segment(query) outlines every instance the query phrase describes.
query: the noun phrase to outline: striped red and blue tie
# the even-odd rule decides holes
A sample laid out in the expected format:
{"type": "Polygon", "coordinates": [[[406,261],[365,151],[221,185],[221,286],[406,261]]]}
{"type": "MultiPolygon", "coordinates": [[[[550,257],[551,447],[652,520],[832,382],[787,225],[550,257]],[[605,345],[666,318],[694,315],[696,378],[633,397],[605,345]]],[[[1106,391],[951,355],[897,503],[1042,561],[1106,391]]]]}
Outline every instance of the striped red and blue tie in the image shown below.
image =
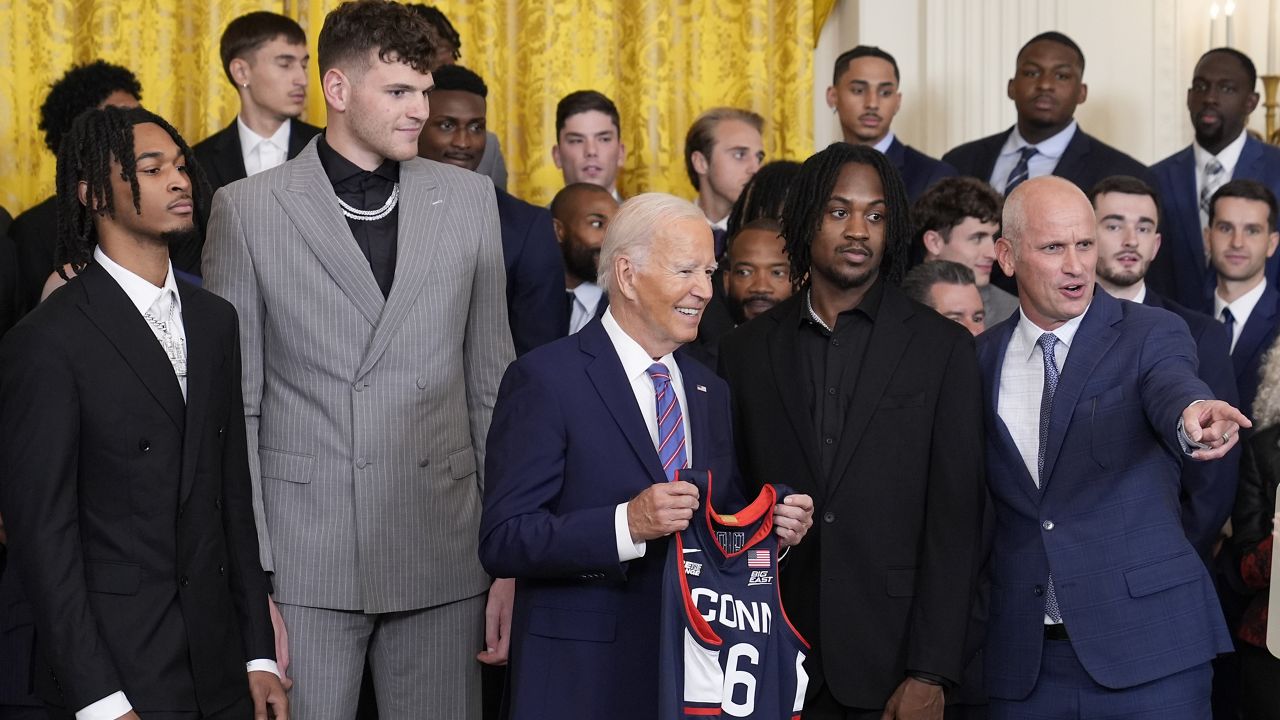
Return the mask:
{"type": "Polygon", "coordinates": [[[658,432],[658,454],[668,480],[674,480],[677,472],[687,464],[686,445],[681,408],[670,378],[670,371],[664,363],[655,363],[647,369],[655,389],[658,432]]]}

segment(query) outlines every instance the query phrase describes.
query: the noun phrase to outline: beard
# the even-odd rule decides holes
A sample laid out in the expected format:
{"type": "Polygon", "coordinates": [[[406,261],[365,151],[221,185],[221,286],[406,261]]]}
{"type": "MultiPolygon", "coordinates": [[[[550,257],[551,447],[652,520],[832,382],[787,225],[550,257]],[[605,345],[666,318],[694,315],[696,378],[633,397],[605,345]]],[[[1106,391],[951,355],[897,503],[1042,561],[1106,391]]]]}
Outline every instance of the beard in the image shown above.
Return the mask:
{"type": "Polygon", "coordinates": [[[572,239],[564,244],[563,255],[565,265],[568,271],[585,282],[597,283],[598,278],[598,263],[600,253],[599,249],[586,248],[572,239]]]}
{"type": "Polygon", "coordinates": [[[197,228],[193,226],[188,228],[171,230],[167,230],[160,233],[159,238],[162,244],[170,249],[182,247],[188,247],[198,244],[202,235],[197,228]]]}

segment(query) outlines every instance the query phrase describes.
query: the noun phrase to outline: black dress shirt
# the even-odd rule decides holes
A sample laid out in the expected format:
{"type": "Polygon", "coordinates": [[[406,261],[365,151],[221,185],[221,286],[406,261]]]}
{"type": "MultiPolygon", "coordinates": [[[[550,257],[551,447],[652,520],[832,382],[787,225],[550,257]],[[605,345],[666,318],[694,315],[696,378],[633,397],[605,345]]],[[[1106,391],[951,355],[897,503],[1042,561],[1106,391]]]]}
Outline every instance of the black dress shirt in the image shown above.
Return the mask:
{"type": "Polygon", "coordinates": [[[877,279],[857,306],[838,315],[833,328],[828,328],[812,309],[811,290],[807,288],[796,347],[803,388],[808,388],[807,399],[817,434],[823,479],[830,475],[863,361],[883,294],[883,282],[877,279]]]}
{"type": "MultiPolygon", "coordinates": [[[[386,159],[374,172],[366,171],[352,163],[330,147],[322,134],[317,143],[318,156],[338,198],[353,208],[366,211],[379,209],[387,202],[399,180],[399,162],[386,159]]],[[[394,280],[397,251],[398,206],[380,220],[366,221],[347,218],[348,224],[359,248],[368,261],[375,279],[384,296],[388,296],[394,280]]]]}

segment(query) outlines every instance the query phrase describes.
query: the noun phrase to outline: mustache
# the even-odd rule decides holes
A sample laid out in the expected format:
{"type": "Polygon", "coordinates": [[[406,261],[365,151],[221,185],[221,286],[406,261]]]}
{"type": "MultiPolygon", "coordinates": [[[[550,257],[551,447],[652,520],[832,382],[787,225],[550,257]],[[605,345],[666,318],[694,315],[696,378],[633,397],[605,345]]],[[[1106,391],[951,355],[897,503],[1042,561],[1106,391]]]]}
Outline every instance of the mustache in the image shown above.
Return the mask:
{"type": "Polygon", "coordinates": [[[765,302],[775,306],[779,302],[777,298],[771,294],[759,293],[753,293],[743,298],[743,303],[745,304],[753,302],[765,302]]]}

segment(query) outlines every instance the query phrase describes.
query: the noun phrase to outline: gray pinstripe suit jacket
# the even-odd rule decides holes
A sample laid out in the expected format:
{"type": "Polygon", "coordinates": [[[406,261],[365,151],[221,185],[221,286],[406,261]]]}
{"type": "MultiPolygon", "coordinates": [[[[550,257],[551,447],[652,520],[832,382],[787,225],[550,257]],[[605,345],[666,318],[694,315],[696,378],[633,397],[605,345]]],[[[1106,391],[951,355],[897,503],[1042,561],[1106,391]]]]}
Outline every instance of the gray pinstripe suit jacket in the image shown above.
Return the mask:
{"type": "Polygon", "coordinates": [[[231,301],[238,309],[243,351],[243,390],[262,565],[274,573],[275,599],[292,604],[375,613],[424,608],[480,594],[489,582],[476,557],[484,446],[500,378],[514,356],[506,311],[504,266],[493,186],[485,176],[418,158],[401,163],[397,264],[393,289],[385,300],[343,217],[312,141],[293,161],[220,189],[215,197],[203,257],[206,287],[231,301]]]}

